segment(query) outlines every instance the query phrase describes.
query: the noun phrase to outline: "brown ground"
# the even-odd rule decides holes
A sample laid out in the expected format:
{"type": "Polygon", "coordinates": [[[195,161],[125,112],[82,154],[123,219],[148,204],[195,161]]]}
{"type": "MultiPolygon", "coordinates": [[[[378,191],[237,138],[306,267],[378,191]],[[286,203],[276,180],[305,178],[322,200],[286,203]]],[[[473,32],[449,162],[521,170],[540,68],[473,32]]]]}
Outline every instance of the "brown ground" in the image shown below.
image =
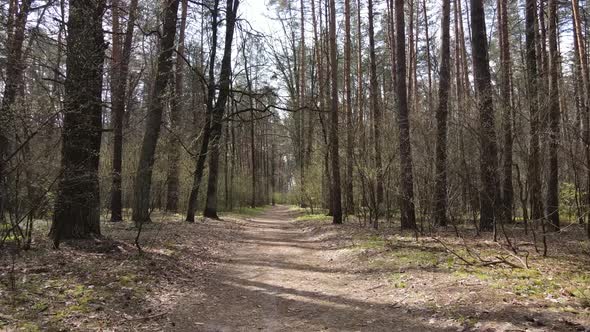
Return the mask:
{"type": "Polygon", "coordinates": [[[530,270],[499,267],[463,267],[436,242],[386,231],[378,233],[351,224],[335,227],[324,221],[303,222],[291,220],[299,213],[279,205],[254,218],[227,216],[224,221],[210,221],[188,225],[175,219],[148,226],[143,236],[145,254],[139,256],[131,243],[135,231],[122,225],[107,225],[105,232],[113,240],[66,246],[58,252],[48,249],[48,244],[39,239],[34,250],[20,254],[11,270],[9,255],[0,256],[0,329],[48,330],[187,331],[584,331],[590,328],[590,307],[571,293],[590,291],[587,261],[569,262],[567,271],[560,266],[555,276],[547,277],[549,269],[532,261],[530,270]],[[15,290],[10,287],[10,280],[15,280],[15,290]],[[563,282],[557,275],[568,275],[563,282]]]}

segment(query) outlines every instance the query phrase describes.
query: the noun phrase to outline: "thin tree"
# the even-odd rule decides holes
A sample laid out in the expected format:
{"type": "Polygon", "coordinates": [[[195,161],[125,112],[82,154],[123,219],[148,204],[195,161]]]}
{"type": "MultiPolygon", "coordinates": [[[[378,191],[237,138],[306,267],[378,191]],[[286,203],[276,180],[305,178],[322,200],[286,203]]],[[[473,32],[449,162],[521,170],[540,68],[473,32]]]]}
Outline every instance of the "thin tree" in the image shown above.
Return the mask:
{"type": "Polygon", "coordinates": [[[105,8],[105,0],[94,1],[71,1],[69,7],[69,17],[67,25],[67,63],[62,140],[62,149],[61,168],[53,219],[49,236],[52,238],[54,246],[59,247],[60,241],[66,239],[100,236],[100,197],[98,173],[102,130],[102,94],[104,51],[104,41],[102,19],[105,8]]]}
{"type": "Polygon", "coordinates": [[[406,71],[405,34],[405,23],[404,0],[395,0],[396,26],[396,66],[397,70],[396,91],[398,114],[400,158],[401,194],[400,200],[401,214],[401,225],[402,229],[416,229],[414,200],[413,183],[413,176],[410,133],[409,112],[407,96],[406,71]]]}
{"type": "Polygon", "coordinates": [[[338,121],[338,65],[336,37],[336,11],[335,0],[329,0],[330,12],[329,30],[330,48],[330,62],[331,86],[330,109],[330,147],[332,187],[331,190],[333,220],[333,224],[342,224],[342,218],[341,194],[340,179],[339,152],[338,121]]]}
{"type": "Polygon", "coordinates": [[[541,178],[539,126],[538,87],[539,80],[537,66],[537,62],[536,41],[537,37],[536,26],[536,12],[537,4],[536,0],[526,0],[525,19],[525,52],[528,93],[527,97],[529,105],[530,119],[530,148],[528,168],[528,176],[529,190],[531,209],[531,216],[534,221],[539,221],[543,216],[543,209],[541,199],[541,178]]]}
{"type": "Polygon", "coordinates": [[[127,90],[129,66],[130,61],[134,27],[137,15],[138,0],[131,0],[128,10],[128,17],[127,26],[123,42],[121,42],[120,21],[120,5],[119,0],[115,0],[112,4],[112,19],[113,31],[111,87],[112,108],[113,120],[113,154],[112,158],[113,164],[111,195],[111,221],[114,222],[122,221],[122,164],[123,142],[123,123],[127,101],[127,90]]]}
{"type": "Polygon", "coordinates": [[[437,128],[436,159],[435,175],[434,212],[435,224],[442,226],[446,226],[447,222],[446,214],[447,206],[447,130],[448,104],[450,85],[450,0],[443,0],[442,10],[441,37],[441,45],[439,95],[439,104],[436,112],[437,128]]]}
{"type": "MultiPolygon", "coordinates": [[[[379,205],[383,202],[383,195],[384,191],[383,186],[383,180],[381,175],[382,171],[381,134],[380,135],[381,123],[381,111],[379,107],[379,93],[380,95],[377,73],[377,63],[375,49],[374,18],[374,9],[373,0],[368,0],[368,13],[369,17],[368,22],[370,69],[370,95],[371,109],[373,116],[372,123],[373,127],[374,139],[373,143],[376,173],[376,204],[379,205]]],[[[378,221],[376,217],[374,227],[378,227],[378,221]]]]}
{"type": "Polygon", "coordinates": [[[344,65],[345,102],[346,114],[346,156],[347,160],[346,175],[346,213],[350,214],[354,213],[353,176],[353,170],[354,148],[352,109],[352,95],[351,72],[351,15],[350,0],[345,0],[344,4],[345,6],[345,32],[344,55],[345,60],[344,65]]]}
{"type": "Polygon", "coordinates": [[[174,50],[174,45],[176,30],[177,13],[179,5],[179,0],[163,0],[164,12],[164,18],[162,31],[162,35],[160,41],[160,53],[158,57],[157,70],[156,77],[148,108],[147,120],[141,149],[139,162],[135,180],[133,212],[132,218],[136,225],[150,221],[149,211],[151,203],[150,199],[151,195],[151,185],[153,168],[155,157],[156,148],[160,132],[163,110],[165,101],[168,97],[166,91],[171,77],[172,67],[172,57],[174,50]]]}
{"type": "MultiPolygon", "coordinates": [[[[572,0],[572,9],[574,21],[574,31],[576,44],[577,55],[582,81],[582,97],[584,126],[583,140],[585,149],[586,167],[587,168],[586,199],[587,203],[590,207],[590,123],[590,70],[588,62],[585,37],[582,31],[582,22],[578,0],[572,0]]],[[[590,213],[587,220],[587,234],[590,239],[590,213]]]]}
{"type": "Polygon", "coordinates": [[[211,13],[211,28],[212,30],[208,69],[208,76],[207,89],[205,122],[203,130],[203,136],[199,153],[197,157],[195,169],[193,177],[193,184],[191,188],[188,204],[186,222],[194,222],[198,199],[198,195],[204,171],[206,159],[208,153],[211,134],[211,116],[213,111],[216,91],[215,66],[218,38],[218,26],[219,0],[215,0],[211,13]]]}
{"type": "Polygon", "coordinates": [[[227,0],[226,15],[226,24],[224,54],[222,60],[219,84],[219,94],[212,112],[211,121],[211,125],[209,157],[209,172],[206,203],[205,209],[203,214],[205,217],[218,219],[217,210],[217,197],[219,165],[219,160],[221,137],[223,126],[223,117],[225,113],[226,104],[229,97],[232,71],[231,64],[233,36],[235,28],[237,11],[239,6],[239,0],[227,0]]]}
{"type": "Polygon", "coordinates": [[[557,11],[557,4],[556,0],[549,0],[548,8],[549,14],[548,18],[549,63],[550,76],[549,85],[549,113],[548,117],[549,137],[549,166],[547,184],[546,207],[546,213],[549,223],[549,227],[556,232],[560,227],[559,204],[559,180],[558,176],[559,172],[558,154],[560,118],[559,73],[560,70],[558,44],[557,11]]]}
{"type": "Polygon", "coordinates": [[[27,19],[31,8],[32,0],[24,0],[19,8],[17,8],[17,2],[11,4],[13,13],[9,13],[8,31],[6,40],[7,46],[6,71],[5,74],[4,91],[0,107],[0,221],[4,220],[8,192],[6,180],[8,169],[8,161],[7,159],[10,147],[9,120],[13,118],[12,109],[17,99],[17,94],[21,83],[21,79],[25,66],[23,59],[23,45],[25,38],[25,31],[27,19]]]}
{"type": "Polygon", "coordinates": [[[511,66],[510,43],[508,29],[508,4],[507,0],[498,0],[498,18],[500,46],[500,99],[502,114],[502,127],[504,143],[503,150],[502,181],[502,191],[503,215],[506,222],[512,221],[513,193],[512,175],[513,153],[512,111],[511,94],[511,66]]]}

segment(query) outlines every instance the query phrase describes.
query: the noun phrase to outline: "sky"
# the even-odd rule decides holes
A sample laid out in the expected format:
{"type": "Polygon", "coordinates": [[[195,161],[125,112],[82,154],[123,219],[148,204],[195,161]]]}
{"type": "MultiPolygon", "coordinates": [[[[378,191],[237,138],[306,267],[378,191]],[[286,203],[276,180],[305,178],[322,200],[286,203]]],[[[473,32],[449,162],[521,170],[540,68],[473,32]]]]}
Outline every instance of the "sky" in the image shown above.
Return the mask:
{"type": "Polygon", "coordinates": [[[273,11],[267,7],[266,2],[267,4],[268,0],[246,0],[239,6],[241,7],[240,11],[241,17],[249,21],[253,28],[258,31],[269,34],[273,32],[273,21],[268,18],[273,16],[273,11]]]}

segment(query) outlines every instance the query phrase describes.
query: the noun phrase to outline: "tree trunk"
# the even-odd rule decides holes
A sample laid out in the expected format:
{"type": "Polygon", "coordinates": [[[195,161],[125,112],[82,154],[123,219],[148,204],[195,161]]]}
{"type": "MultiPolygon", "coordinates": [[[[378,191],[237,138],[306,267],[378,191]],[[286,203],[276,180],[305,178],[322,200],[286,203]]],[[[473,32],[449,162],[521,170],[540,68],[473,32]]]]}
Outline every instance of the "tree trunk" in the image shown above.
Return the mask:
{"type": "Polygon", "coordinates": [[[132,0],[128,9],[129,13],[127,27],[123,43],[121,45],[119,16],[120,14],[120,4],[119,0],[115,0],[112,5],[113,25],[112,78],[111,85],[112,113],[113,129],[114,133],[113,138],[113,155],[112,157],[113,165],[111,195],[111,222],[117,222],[122,221],[122,164],[123,142],[123,122],[125,114],[127,85],[128,79],[128,70],[131,52],[134,25],[136,20],[136,13],[138,4],[138,0],[132,0]]]}
{"type": "MultiPolygon", "coordinates": [[[[382,163],[380,131],[381,127],[381,111],[379,107],[379,92],[380,94],[378,83],[376,58],[375,49],[373,0],[368,0],[369,28],[368,26],[369,38],[370,70],[370,90],[371,110],[373,114],[373,118],[374,144],[376,176],[376,190],[377,204],[380,205],[383,201],[383,190],[382,163]]],[[[378,227],[375,223],[374,228],[378,227]]]]}
{"type": "Polygon", "coordinates": [[[336,11],[335,0],[329,0],[330,10],[330,20],[329,24],[331,79],[330,120],[330,146],[332,189],[331,198],[332,202],[333,224],[342,224],[342,218],[341,194],[340,179],[339,152],[338,121],[338,65],[336,37],[336,11]]]}
{"type": "Polygon", "coordinates": [[[208,153],[211,133],[211,119],[213,110],[216,91],[215,68],[216,55],[218,38],[218,24],[219,0],[215,0],[212,12],[212,32],[208,70],[208,79],[206,107],[206,117],[203,132],[203,137],[200,150],[197,158],[193,180],[188,205],[186,222],[194,222],[195,213],[198,202],[198,195],[204,171],[206,158],[208,153]]]}
{"type": "Polygon", "coordinates": [[[351,14],[350,5],[350,0],[345,0],[345,34],[344,55],[345,59],[344,70],[345,94],[346,120],[346,140],[347,138],[346,147],[347,164],[346,171],[347,171],[346,178],[346,214],[354,214],[353,174],[354,142],[353,132],[352,107],[351,64],[351,22],[350,18],[351,14]]]}
{"type": "Polygon", "coordinates": [[[401,195],[400,199],[401,217],[401,225],[402,229],[416,229],[414,201],[412,160],[410,134],[409,111],[408,106],[406,80],[405,27],[405,23],[404,0],[395,0],[395,11],[397,19],[396,24],[396,65],[397,71],[396,90],[398,113],[399,139],[400,155],[401,195]]]}
{"type": "Polygon", "coordinates": [[[525,21],[526,29],[525,33],[526,43],[526,57],[527,78],[529,108],[530,112],[530,148],[528,177],[531,209],[531,216],[534,221],[539,221],[543,216],[543,209],[541,199],[541,190],[540,151],[539,128],[538,85],[539,80],[537,66],[536,43],[537,36],[536,29],[536,8],[537,4],[536,0],[526,0],[526,16],[525,21]]]}
{"type": "Polygon", "coordinates": [[[549,169],[548,173],[546,202],[547,216],[551,230],[558,231],[560,227],[559,204],[558,154],[560,113],[559,86],[559,56],[557,42],[558,37],[557,18],[557,5],[556,0],[549,0],[548,8],[549,12],[549,39],[549,73],[550,77],[549,84],[549,112],[548,116],[549,124],[549,142],[548,146],[549,150],[549,169]]]}
{"type": "Polygon", "coordinates": [[[477,107],[479,111],[480,125],[480,167],[482,188],[480,194],[480,230],[489,231],[494,228],[496,216],[499,210],[499,194],[497,168],[497,146],[495,128],[495,118],[493,106],[491,80],[489,65],[489,60],[483,0],[471,0],[471,20],[474,73],[477,107]]]}
{"type": "MultiPolygon", "coordinates": [[[[426,0],[423,0],[423,9],[425,33],[426,43],[426,56],[427,64],[428,86],[428,109],[431,110],[432,108],[432,66],[431,55],[430,36],[427,7],[426,4],[426,0]]],[[[449,5],[449,18],[450,16],[450,3],[449,5]]],[[[450,56],[450,51],[448,55],[450,56]]],[[[447,97],[448,99],[448,92],[447,97]]]]}
{"type": "Polygon", "coordinates": [[[500,44],[500,94],[502,113],[502,126],[504,141],[502,181],[502,192],[503,214],[504,222],[511,222],[512,218],[513,200],[514,193],[512,179],[513,154],[512,121],[511,82],[511,72],[510,37],[508,31],[508,4],[507,0],[499,0],[498,13],[500,44]]]}
{"type": "Polygon", "coordinates": [[[231,66],[231,60],[233,38],[236,20],[236,16],[239,4],[239,0],[227,0],[226,17],[226,25],[224,55],[222,61],[219,84],[219,95],[212,113],[211,120],[211,131],[209,155],[209,174],[207,192],[206,206],[204,212],[204,216],[210,218],[218,219],[217,210],[217,193],[219,165],[220,141],[226,104],[229,96],[232,71],[231,66]]]}
{"type": "Polygon", "coordinates": [[[436,165],[434,203],[434,217],[436,225],[446,226],[447,222],[446,214],[447,206],[447,129],[448,107],[448,101],[450,86],[450,0],[443,0],[442,11],[442,20],[441,27],[442,31],[441,48],[440,83],[439,84],[439,103],[436,115],[437,123],[436,165]]]}
{"type": "MultiPolygon", "coordinates": [[[[587,191],[586,196],[587,205],[590,205],[590,70],[588,62],[585,37],[582,31],[582,26],[579,7],[578,0],[572,0],[572,9],[574,21],[574,32],[576,36],[578,54],[578,58],[580,61],[580,71],[583,84],[582,91],[584,110],[583,109],[584,129],[583,139],[584,143],[587,172],[587,180],[586,187],[587,191]]],[[[588,234],[590,239],[590,214],[587,220],[588,234]]]]}
{"type": "Polygon", "coordinates": [[[52,239],[55,247],[59,246],[61,239],[86,238],[100,235],[100,197],[98,172],[102,130],[102,97],[103,65],[105,54],[102,18],[105,7],[105,0],[95,1],[71,1],[69,8],[69,19],[67,25],[67,68],[65,86],[65,102],[62,139],[62,153],[61,170],[52,225],[49,235],[52,239]]]}
{"type": "Polygon", "coordinates": [[[4,221],[6,205],[8,200],[8,193],[6,180],[9,160],[7,160],[10,147],[10,139],[9,128],[11,127],[10,120],[14,118],[13,110],[12,109],[16,101],[19,88],[21,84],[21,80],[25,65],[23,61],[23,45],[25,37],[25,30],[27,19],[31,6],[32,0],[24,0],[18,10],[16,1],[11,7],[9,14],[8,35],[6,40],[7,44],[6,74],[5,78],[3,98],[0,107],[0,222],[4,221]]]}
{"type": "Polygon", "coordinates": [[[171,103],[170,114],[170,133],[168,139],[168,163],[167,186],[167,192],[166,211],[177,212],[178,208],[179,188],[179,175],[180,171],[179,166],[181,154],[181,141],[180,143],[182,129],[181,120],[184,114],[183,107],[184,97],[184,72],[185,35],[187,16],[188,0],[182,0],[182,6],[179,35],[176,59],[175,78],[174,90],[171,103]]]}
{"type": "Polygon", "coordinates": [[[179,4],[179,0],[164,0],[164,18],[162,36],[160,43],[160,53],[158,57],[158,64],[156,77],[154,86],[148,107],[147,119],[135,181],[134,196],[134,202],[132,218],[137,226],[142,223],[150,221],[150,213],[151,181],[157,143],[160,133],[163,109],[167,95],[166,91],[171,76],[172,68],[172,56],[174,49],[174,45],[176,30],[177,13],[179,4]]]}

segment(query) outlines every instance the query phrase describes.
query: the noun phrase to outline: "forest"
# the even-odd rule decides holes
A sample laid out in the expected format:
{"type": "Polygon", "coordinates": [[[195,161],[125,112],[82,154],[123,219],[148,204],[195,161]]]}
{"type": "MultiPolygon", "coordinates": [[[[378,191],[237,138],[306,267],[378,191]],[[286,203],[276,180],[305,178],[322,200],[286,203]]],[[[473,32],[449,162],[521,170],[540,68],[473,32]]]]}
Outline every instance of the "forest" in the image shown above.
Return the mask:
{"type": "Polygon", "coordinates": [[[18,331],[590,331],[590,0],[0,0],[0,330],[18,331]]]}

